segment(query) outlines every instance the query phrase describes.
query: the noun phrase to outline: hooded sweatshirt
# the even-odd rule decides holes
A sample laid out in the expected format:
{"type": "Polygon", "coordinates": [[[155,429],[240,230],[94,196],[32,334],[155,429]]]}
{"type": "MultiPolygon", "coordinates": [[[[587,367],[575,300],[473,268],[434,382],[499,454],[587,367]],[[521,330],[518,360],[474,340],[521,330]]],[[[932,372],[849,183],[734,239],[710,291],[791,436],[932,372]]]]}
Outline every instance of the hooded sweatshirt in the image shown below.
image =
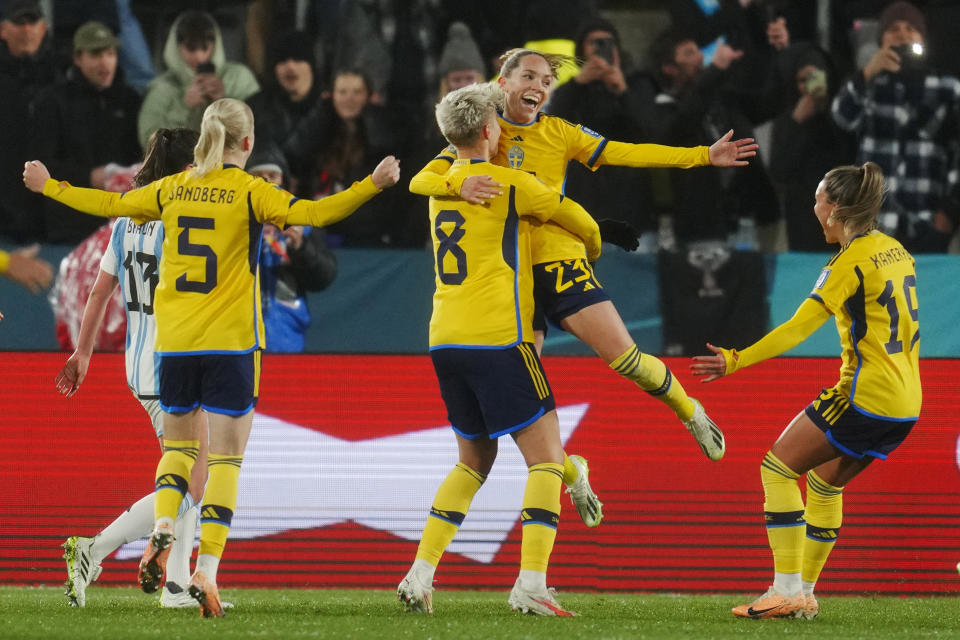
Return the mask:
{"type": "MultiPolygon", "coordinates": [[[[151,134],[159,128],[187,127],[199,131],[203,113],[207,105],[203,104],[191,109],[185,104],[184,97],[196,74],[186,63],[180,53],[176,35],[179,16],[171,27],[164,47],[163,56],[167,70],[151,82],[139,115],[138,126],[138,136],[141,147],[146,148],[151,134]]],[[[226,60],[219,26],[215,26],[214,50],[210,61],[214,64],[216,73],[223,83],[226,97],[245,100],[259,90],[259,85],[252,71],[244,65],[226,60]]]]}

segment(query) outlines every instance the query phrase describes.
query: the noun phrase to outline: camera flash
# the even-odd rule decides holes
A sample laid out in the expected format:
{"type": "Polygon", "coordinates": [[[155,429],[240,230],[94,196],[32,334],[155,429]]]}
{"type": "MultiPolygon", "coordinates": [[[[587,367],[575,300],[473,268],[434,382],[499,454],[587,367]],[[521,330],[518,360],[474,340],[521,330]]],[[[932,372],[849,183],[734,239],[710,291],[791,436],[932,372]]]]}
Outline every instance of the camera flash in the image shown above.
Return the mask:
{"type": "Polygon", "coordinates": [[[911,46],[912,53],[917,56],[922,56],[924,52],[924,49],[922,44],[918,42],[914,42],[911,46]]]}

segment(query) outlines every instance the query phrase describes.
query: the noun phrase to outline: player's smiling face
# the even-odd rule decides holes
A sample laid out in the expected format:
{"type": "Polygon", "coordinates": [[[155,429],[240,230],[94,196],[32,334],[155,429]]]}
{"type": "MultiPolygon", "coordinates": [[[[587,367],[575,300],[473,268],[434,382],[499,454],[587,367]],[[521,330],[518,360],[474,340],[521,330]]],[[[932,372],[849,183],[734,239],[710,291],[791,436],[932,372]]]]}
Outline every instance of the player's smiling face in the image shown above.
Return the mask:
{"type": "Polygon", "coordinates": [[[505,106],[505,116],[509,121],[525,124],[533,121],[553,91],[555,78],[548,62],[539,55],[532,54],[524,56],[507,77],[500,76],[499,82],[506,95],[505,106]]]}

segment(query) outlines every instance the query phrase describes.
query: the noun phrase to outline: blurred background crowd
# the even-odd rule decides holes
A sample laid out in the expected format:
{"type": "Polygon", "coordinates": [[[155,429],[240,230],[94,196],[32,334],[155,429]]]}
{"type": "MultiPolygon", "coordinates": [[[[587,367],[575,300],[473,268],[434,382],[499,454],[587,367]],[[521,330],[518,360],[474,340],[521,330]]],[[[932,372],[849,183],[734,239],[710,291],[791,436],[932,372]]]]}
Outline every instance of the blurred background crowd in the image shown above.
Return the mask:
{"type": "MultiPolygon", "coordinates": [[[[445,146],[433,120],[433,106],[446,91],[496,76],[500,53],[518,46],[576,55],[581,65],[566,69],[545,111],[590,128],[613,140],[686,146],[707,145],[732,128],[736,138],[755,136],[761,144],[759,156],[748,168],[684,170],[605,167],[587,181],[584,167],[571,165],[565,189],[597,217],[629,221],[641,235],[641,252],[683,251],[706,242],[737,250],[824,252],[827,248],[812,209],[815,186],[829,167],[872,160],[882,166],[890,187],[880,225],[915,254],[957,252],[960,217],[960,61],[950,48],[960,34],[960,1],[940,0],[503,0],[496,2],[465,0],[0,0],[0,242],[11,248],[37,242],[74,247],[105,241],[102,220],[68,210],[23,188],[19,178],[25,159],[41,158],[54,176],[79,185],[126,191],[150,136],[159,128],[198,127],[204,107],[221,96],[243,99],[256,114],[256,149],[248,168],[302,197],[319,198],[341,190],[368,173],[385,153],[400,157],[404,183],[445,146]]],[[[426,202],[399,187],[368,203],[360,213],[321,232],[268,232],[266,265],[286,266],[287,272],[273,279],[292,299],[330,283],[336,273],[336,248],[425,248],[427,241],[426,202]],[[323,264],[324,275],[308,286],[290,275],[304,251],[323,264]]],[[[14,250],[0,266],[13,280],[30,256],[14,250]]]]}

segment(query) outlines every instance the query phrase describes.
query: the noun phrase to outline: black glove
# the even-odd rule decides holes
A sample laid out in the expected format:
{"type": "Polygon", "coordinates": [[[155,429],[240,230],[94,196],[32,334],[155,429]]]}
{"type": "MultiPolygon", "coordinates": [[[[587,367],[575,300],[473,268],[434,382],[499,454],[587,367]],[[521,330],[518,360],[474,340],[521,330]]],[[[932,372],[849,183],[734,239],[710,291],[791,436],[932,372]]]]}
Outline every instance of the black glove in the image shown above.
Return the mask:
{"type": "Polygon", "coordinates": [[[598,221],[602,241],[614,244],[627,251],[634,251],[639,247],[638,232],[633,226],[626,222],[612,219],[602,219],[598,221]]]}

